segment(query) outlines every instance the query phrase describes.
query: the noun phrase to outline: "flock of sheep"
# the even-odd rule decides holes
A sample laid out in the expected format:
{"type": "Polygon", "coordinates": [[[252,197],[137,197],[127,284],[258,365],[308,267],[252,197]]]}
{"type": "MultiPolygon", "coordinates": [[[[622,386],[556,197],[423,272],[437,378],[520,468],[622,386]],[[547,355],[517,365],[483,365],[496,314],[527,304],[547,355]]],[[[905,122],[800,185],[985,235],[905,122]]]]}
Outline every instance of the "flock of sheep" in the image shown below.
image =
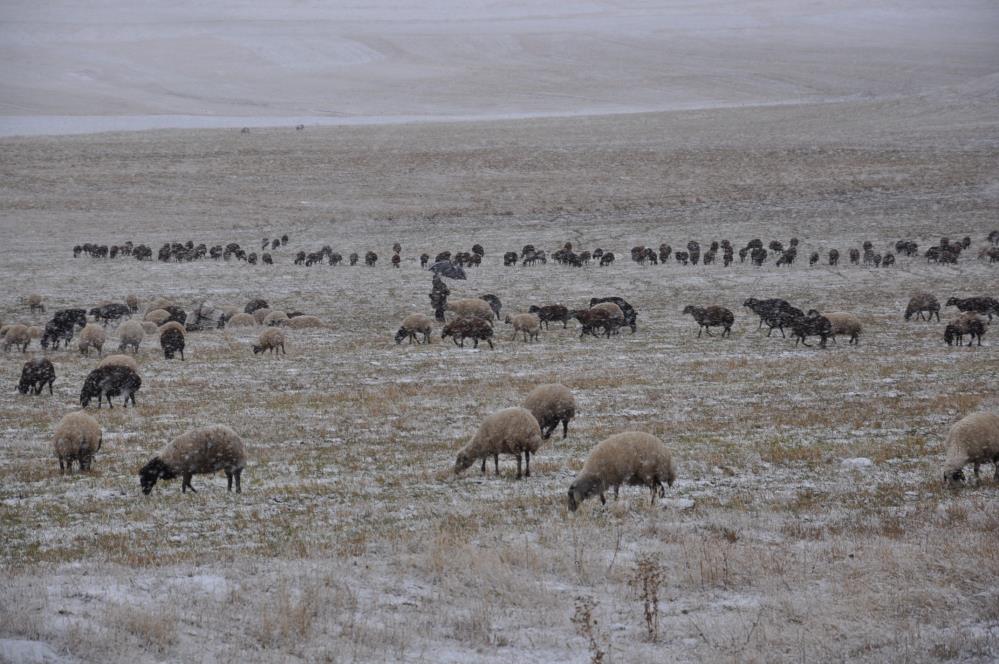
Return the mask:
{"type": "MultiPolygon", "coordinates": [[[[79,403],[85,409],[95,397],[98,405],[119,396],[135,405],[135,395],[143,384],[135,360],[125,352],[137,353],[146,335],[158,336],[165,359],[184,358],[185,340],[189,332],[221,327],[264,326],[252,353],[285,353],[285,328],[322,327],[316,316],[272,310],[264,300],[254,299],[241,309],[198,304],[191,313],[163,298],[150,302],[141,321],[128,318],[138,312],[138,298],[130,294],[123,303],[103,303],[91,309],[64,309],[56,312],[43,328],[17,323],[0,327],[3,350],[26,350],[32,339],[39,339],[43,349],[67,348],[79,328],[78,350],[82,355],[103,354],[108,323],[118,321],[119,354],[106,357],[85,377],[79,403]]],[[[517,478],[530,475],[530,458],[560,424],[566,438],[570,421],[576,416],[576,401],[568,388],[560,384],[538,385],[520,406],[507,408],[486,417],[469,443],[458,453],[454,468],[456,475],[479,461],[483,474],[490,456],[498,475],[500,455],[513,455],[517,462],[517,478]]],[[[670,452],[661,441],[648,434],[633,431],[613,435],[595,447],[568,491],[568,506],[573,510],[588,498],[627,485],[649,487],[653,503],[677,477],[670,452]]],[[[182,478],[182,492],[190,488],[192,475],[225,471],[229,489],[239,492],[247,455],[241,438],[226,426],[210,426],[190,431],[173,440],[140,470],[140,487],[148,495],[158,479],[182,478]]],[[[621,297],[593,298],[588,308],[571,310],[560,303],[529,307],[529,311],[506,316],[505,321],[524,342],[538,341],[541,330],[554,322],[579,321],[580,336],[612,336],[625,326],[637,331],[637,310],[621,297]]],[[[797,343],[818,335],[821,347],[838,335],[848,336],[851,344],[859,343],[862,325],[857,315],[841,312],[802,311],[784,300],[748,298],[743,305],[759,317],[758,329],[790,331],[797,343]]],[[[949,481],[961,480],[964,466],[971,463],[977,478],[980,464],[994,462],[999,481],[999,414],[984,412],[969,415],[953,426],[948,436],[944,477],[949,481]]],[[[493,345],[494,322],[500,319],[501,303],[495,295],[447,301],[447,288],[437,281],[444,310],[454,315],[442,325],[441,336],[462,347],[466,339],[493,345]]],[[[53,445],[61,470],[88,469],[103,440],[99,423],[82,410],[66,415],[56,428],[53,445]]],[[[999,301],[985,296],[946,301],[963,313],[945,327],[944,338],[947,343],[980,342],[993,315],[999,316],[999,301]]],[[[47,356],[25,362],[17,390],[23,394],[41,394],[47,385],[52,395],[56,368],[47,356]]],[[[722,337],[730,336],[735,317],[731,310],[717,305],[687,306],[683,311],[698,323],[698,337],[720,327],[722,337]]],[[[394,337],[397,342],[431,343],[435,320],[421,312],[406,316],[394,337]]],[[[940,320],[940,303],[931,293],[914,294],[904,313],[905,319],[940,320]]],[[[722,250],[726,266],[732,260],[732,244],[714,242],[702,258],[698,246],[689,245],[683,261],[712,263],[715,251],[722,250]]],[[[556,260],[574,265],[611,255],[600,250],[576,254],[569,243],[555,253],[556,260]]],[[[205,254],[201,247],[173,244],[160,252],[192,260],[205,254]]],[[[632,250],[633,259],[640,262],[668,259],[669,249],[665,244],[657,254],[640,246],[632,250]]],[[[794,238],[787,248],[771,242],[770,249],[791,262],[798,243],[794,238]]],[[[470,253],[459,252],[461,264],[477,264],[485,253],[479,244],[470,253]]],[[[517,260],[545,260],[545,253],[528,244],[517,260]]],[[[206,250],[212,258],[227,258],[241,250],[238,246],[206,250]]],[[[24,299],[31,312],[46,311],[41,296],[32,295],[24,299]]],[[[73,252],[104,255],[102,248],[84,244],[73,252]]],[[[114,255],[134,255],[135,246],[115,247],[114,255]]],[[[744,250],[749,254],[762,249],[762,242],[752,240],[744,250]]],[[[899,251],[916,253],[915,243],[899,242],[899,251]]],[[[324,248],[315,254],[333,262],[333,255],[324,248]]],[[[990,244],[999,245],[999,231],[989,235],[990,244]]],[[[395,245],[393,264],[397,266],[401,248],[395,245]]],[[[273,242],[274,249],[287,243],[287,236],[273,242]]],[[[945,238],[937,249],[963,245],[951,245],[945,238]]],[[[437,261],[454,259],[447,251],[437,261]]]]}

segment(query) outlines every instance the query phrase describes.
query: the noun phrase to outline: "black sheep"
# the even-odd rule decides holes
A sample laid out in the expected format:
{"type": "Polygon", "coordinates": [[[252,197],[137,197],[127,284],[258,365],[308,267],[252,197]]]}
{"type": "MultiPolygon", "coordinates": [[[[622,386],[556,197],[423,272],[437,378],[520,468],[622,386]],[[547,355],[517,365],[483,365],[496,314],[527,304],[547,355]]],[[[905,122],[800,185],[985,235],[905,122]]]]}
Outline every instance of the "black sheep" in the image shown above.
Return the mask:
{"type": "Polygon", "coordinates": [[[50,390],[50,395],[53,394],[53,384],[56,376],[53,364],[47,358],[37,358],[27,361],[23,366],[22,373],[17,389],[22,394],[27,394],[30,392],[35,395],[40,394],[47,383],[50,390]]]}
{"type": "Polygon", "coordinates": [[[113,408],[111,401],[112,396],[124,395],[124,404],[126,408],[129,400],[136,406],[135,394],[141,387],[141,378],[130,367],[111,365],[94,369],[86,378],[81,392],[80,401],[82,407],[86,408],[92,398],[97,397],[99,409],[104,398],[107,399],[109,407],[113,408]]]}

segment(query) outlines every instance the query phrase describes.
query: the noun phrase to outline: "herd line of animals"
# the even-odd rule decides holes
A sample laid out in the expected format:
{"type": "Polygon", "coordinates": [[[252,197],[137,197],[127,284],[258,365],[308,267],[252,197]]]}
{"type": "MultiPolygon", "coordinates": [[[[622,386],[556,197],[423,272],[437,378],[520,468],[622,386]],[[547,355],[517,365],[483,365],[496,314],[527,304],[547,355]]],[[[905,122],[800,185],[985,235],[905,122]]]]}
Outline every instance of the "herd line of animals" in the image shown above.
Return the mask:
{"type": "MultiPolygon", "coordinates": [[[[96,398],[98,408],[116,396],[134,405],[142,382],[135,359],[126,352],[137,353],[146,335],[158,336],[165,359],[183,358],[187,333],[230,326],[264,326],[252,353],[285,353],[285,328],[297,329],[324,326],[319,318],[296,311],[273,310],[264,299],[254,299],[242,307],[215,307],[202,301],[189,312],[164,297],[148,304],[141,321],[130,319],[139,310],[139,298],[130,294],[123,303],[104,303],[90,309],[61,309],[42,327],[17,323],[0,326],[3,351],[26,351],[32,339],[39,339],[43,350],[67,348],[79,329],[78,352],[103,354],[108,323],[118,322],[119,354],[105,356],[84,380],[79,402],[84,409],[96,398]]],[[[558,383],[537,386],[519,407],[506,408],[486,417],[469,443],[458,454],[453,471],[457,474],[479,461],[484,474],[490,456],[498,475],[500,454],[517,458],[517,478],[530,475],[530,458],[561,424],[564,439],[577,406],[570,389],[558,383]]],[[[616,498],[621,484],[649,487],[653,504],[677,478],[671,453],[662,442],[649,434],[632,431],[613,435],[596,446],[568,490],[568,506],[574,511],[583,500],[613,490],[616,498]]],[[[182,492],[191,488],[192,475],[225,471],[229,490],[241,491],[241,473],[247,461],[243,440],[231,428],[219,425],[190,430],[172,441],[139,471],[141,490],[148,495],[158,480],[182,477],[182,492]]],[[[637,332],[637,310],[621,297],[593,298],[588,308],[571,310],[560,304],[547,304],[504,318],[513,328],[513,339],[537,340],[543,325],[576,319],[581,335],[612,337],[622,326],[637,332]]],[[[838,335],[848,336],[850,344],[857,344],[863,327],[856,315],[843,312],[802,311],[784,300],[748,298],[743,305],[759,317],[758,329],[790,331],[796,345],[811,336],[819,336],[821,348],[838,335]]],[[[946,441],[945,481],[962,481],[964,467],[971,463],[977,478],[980,465],[992,462],[999,481],[999,413],[979,412],[967,416],[952,426],[946,441]]],[[[435,287],[444,289],[442,309],[455,315],[443,325],[441,336],[463,347],[465,339],[492,344],[494,322],[500,318],[501,302],[495,294],[446,302],[447,289],[435,278],[435,287]]],[[[73,462],[86,471],[103,443],[99,422],[82,410],[67,414],[56,427],[52,443],[62,471],[71,471],[73,462]]],[[[949,298],[946,303],[962,313],[945,327],[944,340],[949,344],[980,343],[993,316],[999,316],[999,302],[994,297],[949,298]]],[[[46,386],[52,395],[56,368],[47,356],[25,362],[17,389],[22,394],[40,395],[46,386]]],[[[204,256],[253,260],[236,244],[207,248],[190,244],[163,245],[159,260],[192,260],[204,256]]],[[[683,311],[698,323],[698,337],[721,327],[721,337],[730,336],[735,314],[722,306],[687,306],[683,311]]],[[[407,315],[395,335],[395,342],[430,343],[434,320],[423,313],[407,315]]],[[[940,320],[940,303],[931,293],[915,293],[904,312],[904,320],[940,320]]],[[[74,248],[74,255],[147,257],[148,248],[128,244],[114,247],[83,245],[74,248]]],[[[710,264],[720,248],[725,266],[731,262],[732,244],[714,242],[702,258],[694,242],[677,260],[710,264]]],[[[574,266],[595,259],[609,265],[614,255],[602,251],[574,253],[568,243],[553,256],[574,266]]],[[[451,261],[463,266],[480,265],[484,250],[476,244],[471,252],[441,252],[434,262],[451,261]]],[[[945,238],[935,248],[936,259],[948,262],[970,244],[970,238],[953,245],[945,238]]],[[[672,251],[664,244],[658,253],[640,246],[631,251],[635,262],[662,262],[672,251]]],[[[787,248],[771,242],[770,250],[781,254],[777,265],[792,263],[798,242],[794,238],[787,248]]],[[[529,244],[521,253],[503,256],[528,264],[548,257],[529,244]]],[[[31,312],[46,312],[42,296],[33,294],[23,300],[31,312]]],[[[992,263],[999,248],[999,230],[988,234],[992,263]]],[[[325,247],[315,254],[336,264],[340,256],[325,247]]],[[[757,239],[738,253],[766,252],[757,239]]],[[[288,235],[262,244],[276,249],[288,243],[288,235]]],[[[914,256],[917,245],[901,241],[898,250],[914,256]]],[[[888,257],[874,255],[869,263],[884,266],[888,257]]],[[[394,245],[393,265],[397,266],[402,247],[394,245]]],[[[370,251],[365,262],[372,266],[378,258],[370,251]]],[[[835,266],[839,252],[830,251],[829,262],[835,266]]],[[[308,265],[316,255],[300,254],[308,265]]],[[[421,265],[429,263],[429,254],[422,254],[421,265]]],[[[865,245],[865,263],[872,249],[865,245]]]]}

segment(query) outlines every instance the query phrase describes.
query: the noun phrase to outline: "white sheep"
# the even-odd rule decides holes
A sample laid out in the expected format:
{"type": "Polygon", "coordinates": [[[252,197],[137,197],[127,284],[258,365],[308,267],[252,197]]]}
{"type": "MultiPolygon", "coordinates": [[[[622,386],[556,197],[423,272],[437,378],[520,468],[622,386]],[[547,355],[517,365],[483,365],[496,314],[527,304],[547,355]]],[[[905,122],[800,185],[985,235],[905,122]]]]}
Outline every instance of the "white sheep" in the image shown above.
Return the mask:
{"type": "Polygon", "coordinates": [[[288,319],[286,326],[292,329],[316,328],[323,327],[323,323],[322,320],[315,316],[309,315],[301,315],[288,319]]]}
{"type": "Polygon", "coordinates": [[[505,322],[513,325],[514,333],[511,340],[515,340],[518,333],[523,333],[524,341],[527,342],[531,340],[537,341],[540,330],[540,320],[537,315],[530,313],[521,313],[513,316],[507,316],[505,322]]]}
{"type": "Polygon", "coordinates": [[[148,495],[158,479],[170,480],[178,476],[182,476],[182,494],[188,489],[195,492],[190,482],[193,474],[208,474],[224,470],[228,481],[228,491],[232,491],[234,478],[237,493],[241,493],[241,473],[246,464],[245,446],[241,438],[229,426],[213,425],[189,431],[176,438],[161,450],[140,471],[140,483],[143,494],[148,495]]]}
{"type": "Polygon", "coordinates": [[[257,344],[252,346],[254,354],[259,354],[269,350],[273,355],[279,348],[282,353],[286,354],[285,347],[285,337],[284,332],[277,328],[267,328],[259,335],[257,344]]]}
{"type": "Polygon", "coordinates": [[[42,296],[35,293],[27,296],[26,301],[29,307],[29,310],[32,312],[39,310],[44,313],[45,309],[42,296]]]}
{"type": "Polygon", "coordinates": [[[133,347],[133,352],[137,353],[140,345],[145,335],[145,331],[142,324],[138,321],[130,320],[121,324],[118,329],[119,342],[119,351],[123,352],[129,347],[133,347]]]}
{"type": "Polygon", "coordinates": [[[106,332],[102,326],[92,323],[88,323],[80,332],[78,347],[82,355],[89,355],[90,349],[96,349],[100,357],[103,346],[106,340],[106,332]]]}
{"type": "Polygon", "coordinates": [[[22,324],[15,323],[4,327],[2,331],[3,347],[3,351],[9,351],[12,346],[17,347],[21,347],[21,351],[25,352],[30,342],[31,338],[28,331],[28,327],[22,324]]]}
{"type": "Polygon", "coordinates": [[[268,313],[262,322],[263,325],[270,326],[281,326],[286,325],[289,320],[287,314],[283,311],[273,310],[268,313]]]}
{"type": "Polygon", "coordinates": [[[592,450],[582,469],[570,486],[568,494],[569,509],[574,512],[583,500],[598,494],[602,503],[606,504],[604,493],[609,488],[613,488],[616,499],[621,484],[645,486],[651,488],[653,505],[657,494],[664,496],[663,480],[671,487],[676,476],[671,454],[659,439],[647,433],[630,431],[613,435],[601,442],[592,450]]]}
{"type": "Polygon", "coordinates": [[[234,315],[227,321],[227,327],[255,327],[257,324],[255,317],[251,314],[241,312],[234,315]]]}
{"type": "Polygon", "coordinates": [[[530,411],[538,422],[542,432],[543,439],[549,439],[555,428],[561,423],[563,427],[563,438],[566,438],[569,421],[575,417],[576,403],[571,391],[564,385],[559,383],[538,385],[529,393],[524,402],[523,407],[530,411]]]}
{"type": "Polygon", "coordinates": [[[455,313],[458,318],[479,318],[487,321],[492,322],[494,318],[494,313],[488,302],[477,298],[466,298],[455,300],[447,303],[446,310],[455,313]]]}
{"type": "Polygon", "coordinates": [[[625,317],[623,311],[620,306],[613,302],[603,302],[595,305],[590,308],[590,311],[605,311],[610,319],[615,322],[615,327],[623,326],[625,322],[625,317]]]}
{"type": "Polygon", "coordinates": [[[495,471],[499,475],[498,462],[500,454],[511,454],[517,457],[517,480],[522,477],[521,454],[525,456],[526,468],[525,476],[530,477],[530,454],[538,450],[542,442],[541,432],[537,421],[527,409],[514,407],[501,410],[486,417],[470,442],[458,453],[453,472],[458,474],[475,463],[478,458],[482,460],[482,473],[485,473],[486,461],[491,455],[494,459],[495,471]]]}
{"type": "Polygon", "coordinates": [[[72,464],[74,460],[78,462],[80,471],[89,470],[95,453],[102,447],[102,434],[100,426],[96,420],[82,411],[78,411],[67,414],[63,417],[56,428],[53,439],[53,445],[55,453],[59,460],[61,472],[72,471],[72,464]]]}
{"type": "Polygon", "coordinates": [[[128,294],[125,299],[125,303],[126,305],[132,313],[136,313],[138,311],[139,303],[139,298],[134,294],[128,294]]]}
{"type": "Polygon", "coordinates": [[[845,312],[833,312],[821,314],[830,321],[831,327],[831,333],[834,339],[836,335],[846,335],[850,336],[849,343],[859,345],[859,336],[862,331],[862,325],[858,317],[853,314],[845,312]]]}
{"type": "Polygon", "coordinates": [[[171,314],[167,311],[163,309],[155,309],[146,313],[143,320],[155,323],[158,326],[163,324],[171,318],[171,314]]]}
{"type": "Polygon", "coordinates": [[[428,316],[418,313],[407,315],[403,320],[401,325],[394,338],[398,345],[402,340],[408,338],[410,344],[415,340],[419,345],[420,341],[417,335],[419,334],[423,336],[423,342],[429,344],[433,328],[433,320],[428,316]]]}
{"type": "Polygon", "coordinates": [[[176,304],[173,300],[166,298],[158,297],[148,304],[146,308],[146,313],[156,310],[164,310],[168,307],[172,306],[176,306],[176,304]]]}
{"type": "Polygon", "coordinates": [[[273,310],[266,307],[265,307],[254,310],[252,313],[258,325],[263,325],[266,318],[273,310]]]}
{"type": "Polygon", "coordinates": [[[995,468],[994,480],[999,481],[999,413],[982,411],[964,417],[951,427],[946,440],[946,458],[944,466],[944,478],[946,482],[959,482],[964,480],[963,467],[969,463],[973,464],[974,475],[978,479],[980,464],[992,462],[995,468]]]}
{"type": "Polygon", "coordinates": [[[131,356],[120,354],[113,354],[102,359],[96,367],[100,368],[108,366],[125,366],[138,373],[138,365],[135,359],[131,356]]]}

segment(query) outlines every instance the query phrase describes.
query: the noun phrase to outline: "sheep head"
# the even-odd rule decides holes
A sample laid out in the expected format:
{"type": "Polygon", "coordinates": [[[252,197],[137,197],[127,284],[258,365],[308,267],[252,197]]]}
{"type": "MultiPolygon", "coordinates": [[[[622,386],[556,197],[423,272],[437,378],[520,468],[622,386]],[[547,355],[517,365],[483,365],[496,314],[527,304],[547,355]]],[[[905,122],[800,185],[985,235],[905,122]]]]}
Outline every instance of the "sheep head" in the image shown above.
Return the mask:
{"type": "Polygon", "coordinates": [[[158,457],[153,457],[140,471],[140,484],[143,494],[149,495],[153,487],[158,479],[172,479],[176,477],[176,473],[165,463],[158,457]]]}
{"type": "Polygon", "coordinates": [[[457,456],[454,468],[455,475],[457,475],[468,468],[474,463],[475,459],[465,451],[460,451],[457,456]]]}
{"type": "Polygon", "coordinates": [[[602,484],[598,477],[591,475],[587,475],[576,479],[570,486],[568,493],[568,503],[570,511],[576,511],[580,503],[596,494],[600,493],[602,484]]]}

